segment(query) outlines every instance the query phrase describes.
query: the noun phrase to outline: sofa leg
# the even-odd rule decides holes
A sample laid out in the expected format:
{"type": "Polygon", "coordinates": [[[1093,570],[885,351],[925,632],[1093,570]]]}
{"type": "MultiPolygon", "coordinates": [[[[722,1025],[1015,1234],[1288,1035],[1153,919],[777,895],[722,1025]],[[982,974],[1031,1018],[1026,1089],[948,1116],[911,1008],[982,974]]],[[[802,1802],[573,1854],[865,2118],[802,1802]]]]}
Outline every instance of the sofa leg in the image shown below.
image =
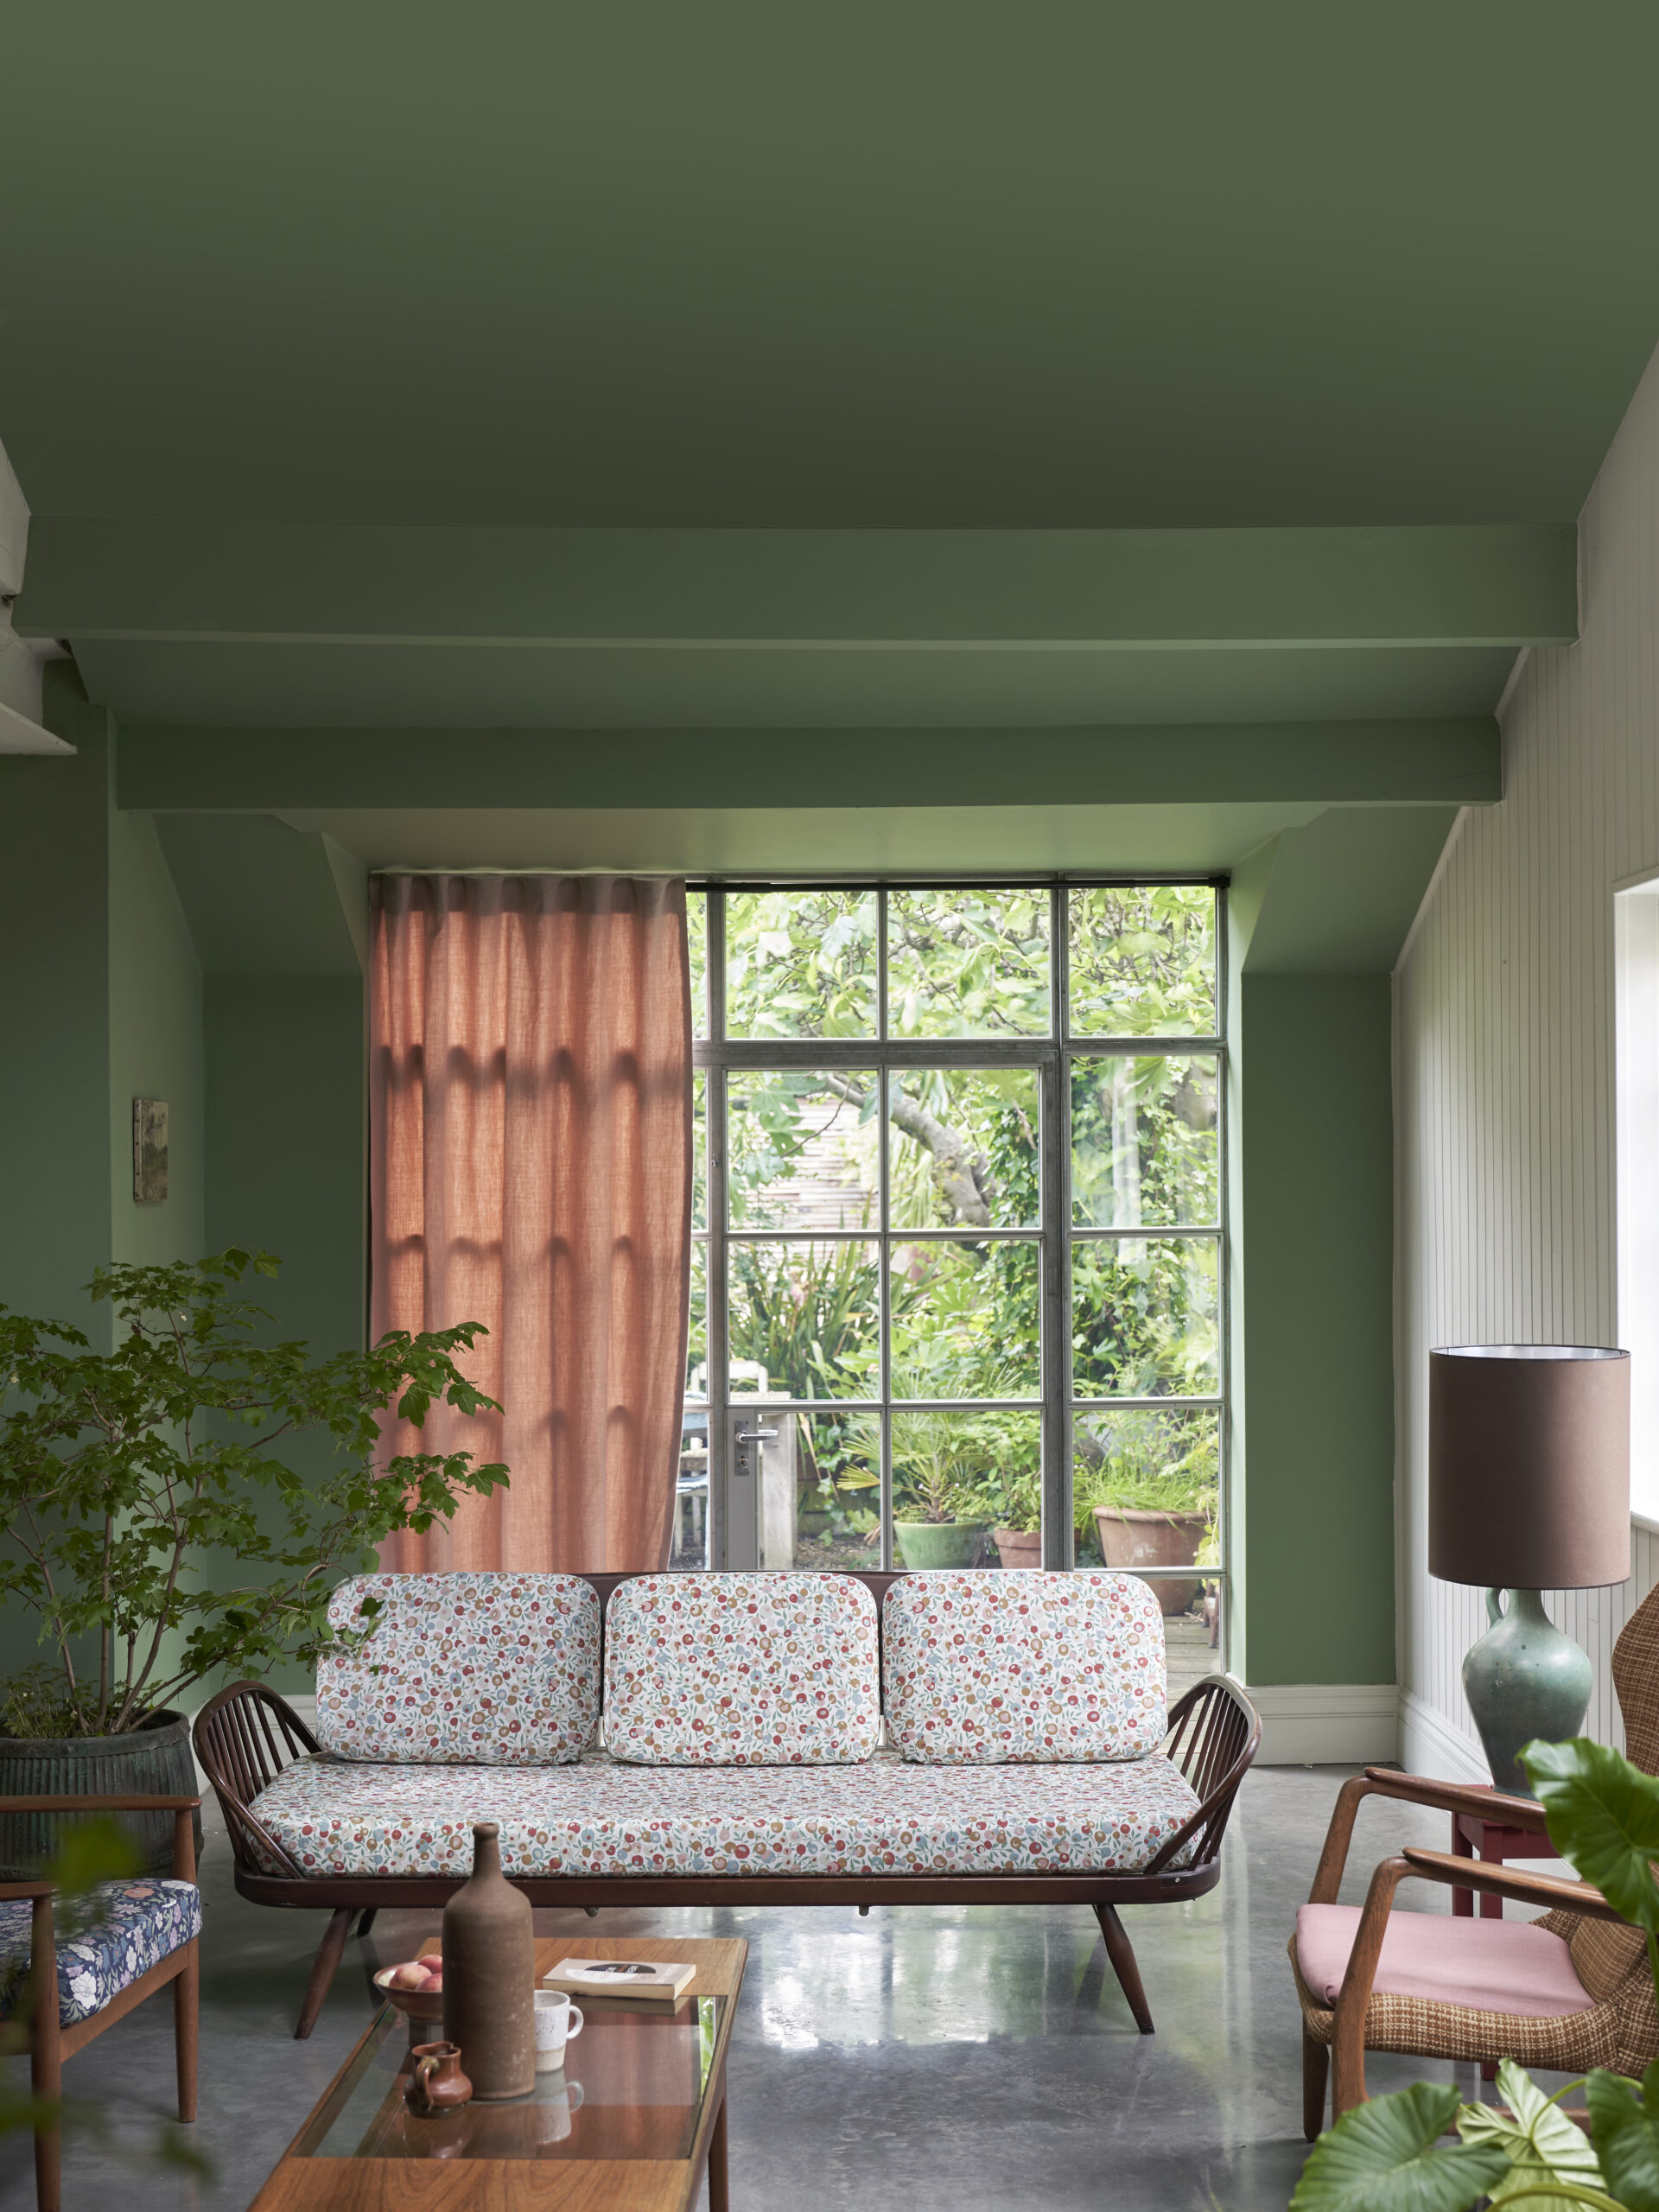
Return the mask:
{"type": "Polygon", "coordinates": [[[318,1948],[295,2035],[297,2041],[309,2038],[341,1959],[353,1915],[350,1907],[340,1907],[333,1914],[318,1948]]]}
{"type": "Polygon", "coordinates": [[[585,1913],[590,1919],[597,1917],[600,1910],[598,1905],[588,1904],[583,1909],[585,1913]]]}
{"type": "Polygon", "coordinates": [[[1317,2140],[1324,2126],[1330,2059],[1329,2047],[1320,2043],[1304,2029],[1303,2038],[1303,2123],[1305,2138],[1310,2142],[1317,2140]]]}
{"type": "Polygon", "coordinates": [[[868,1904],[860,1904],[857,1908],[860,1916],[868,1916],[870,1910],[868,1904]]]}
{"type": "Polygon", "coordinates": [[[1141,2035],[1154,2034],[1154,2027],[1133,1948],[1116,1909],[1109,1903],[1094,1906],[1110,1961],[1141,2035]]]}
{"type": "Polygon", "coordinates": [[[354,1931],[355,1937],[359,1940],[366,1937],[371,1932],[377,1916],[378,1908],[370,1907],[365,1909],[359,1916],[354,1931]]]}

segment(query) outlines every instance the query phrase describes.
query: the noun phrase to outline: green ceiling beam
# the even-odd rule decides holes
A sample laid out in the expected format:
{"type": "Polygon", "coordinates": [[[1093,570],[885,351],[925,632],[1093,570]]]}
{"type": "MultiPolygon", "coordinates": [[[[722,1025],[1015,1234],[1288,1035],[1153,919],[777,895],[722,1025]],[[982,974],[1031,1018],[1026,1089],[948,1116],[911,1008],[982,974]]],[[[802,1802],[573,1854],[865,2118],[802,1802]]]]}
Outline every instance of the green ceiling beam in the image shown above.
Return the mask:
{"type": "Polygon", "coordinates": [[[26,582],[13,620],[25,636],[209,644],[469,645],[564,650],[847,648],[919,652],[948,646],[1188,652],[1206,648],[1503,647],[1570,643],[1577,635],[1576,534],[1570,524],[1197,530],[607,530],[401,527],[99,521],[36,515],[31,523],[26,582]]]}
{"type": "Polygon", "coordinates": [[[358,808],[720,808],[1011,806],[1046,803],[1128,805],[1292,800],[1344,804],[1438,805],[1494,802],[1502,796],[1500,731],[1489,716],[1441,721],[988,730],[521,731],[313,729],[257,731],[129,726],[119,732],[118,801],[124,809],[218,812],[358,808]]]}

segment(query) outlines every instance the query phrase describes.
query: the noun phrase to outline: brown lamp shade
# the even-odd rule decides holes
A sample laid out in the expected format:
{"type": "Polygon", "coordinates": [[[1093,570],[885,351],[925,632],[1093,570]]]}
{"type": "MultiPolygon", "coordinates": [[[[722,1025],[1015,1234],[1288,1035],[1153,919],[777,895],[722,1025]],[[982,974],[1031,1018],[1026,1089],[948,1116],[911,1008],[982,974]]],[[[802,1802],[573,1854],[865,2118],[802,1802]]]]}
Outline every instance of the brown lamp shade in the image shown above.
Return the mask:
{"type": "Polygon", "coordinates": [[[1604,1586],[1624,1582],[1630,1576],[1630,1357],[1624,1351],[1567,1346],[1503,1345],[1441,1348],[1430,1351],[1428,1564],[1432,1574],[1454,1582],[1524,1589],[1604,1586]]]}

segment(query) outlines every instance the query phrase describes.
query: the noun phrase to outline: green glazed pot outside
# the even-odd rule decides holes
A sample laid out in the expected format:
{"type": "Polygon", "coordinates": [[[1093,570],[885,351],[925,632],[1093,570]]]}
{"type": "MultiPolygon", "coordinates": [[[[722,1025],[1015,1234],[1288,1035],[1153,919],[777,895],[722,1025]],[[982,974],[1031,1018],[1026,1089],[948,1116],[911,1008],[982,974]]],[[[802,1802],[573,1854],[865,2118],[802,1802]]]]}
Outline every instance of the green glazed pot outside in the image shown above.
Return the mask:
{"type": "Polygon", "coordinates": [[[979,1556],[988,1531],[989,1523],[911,1523],[894,1522],[895,1562],[912,1569],[963,1567],[972,1566],[979,1556]]]}
{"type": "Polygon", "coordinates": [[[1507,1611],[1500,1607],[1503,1593],[1493,1589],[1486,1593],[1491,1630],[1467,1652],[1463,1667],[1463,1686],[1497,1789],[1528,1796],[1535,1795],[1516,1755],[1532,1739],[1557,1742],[1581,1734],[1592,1686],[1592,1662],[1580,1647],[1550,1623],[1539,1591],[1509,1590],[1507,1611]]]}
{"type": "MultiPolygon", "coordinates": [[[[51,1796],[143,1795],[190,1796],[198,1791],[188,1716],[170,1710],[154,1713],[134,1732],[109,1737],[35,1739],[0,1737],[0,1795],[51,1796]]],[[[0,1880],[25,1879],[54,1855],[60,1818],[53,1815],[0,1815],[0,1880]]],[[[155,1876],[170,1875],[173,1859],[174,1815],[162,1813],[119,1816],[142,1853],[142,1872],[155,1876]]],[[[196,1853],[202,1849],[200,1813],[194,1818],[196,1853]]]]}

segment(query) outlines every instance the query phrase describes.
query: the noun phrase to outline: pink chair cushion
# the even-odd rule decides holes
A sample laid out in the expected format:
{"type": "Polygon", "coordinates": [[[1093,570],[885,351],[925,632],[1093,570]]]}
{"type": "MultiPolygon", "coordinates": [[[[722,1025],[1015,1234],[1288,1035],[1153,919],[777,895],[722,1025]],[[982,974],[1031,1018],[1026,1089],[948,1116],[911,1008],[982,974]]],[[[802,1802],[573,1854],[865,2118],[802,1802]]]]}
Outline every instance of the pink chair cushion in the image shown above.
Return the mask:
{"type": "MultiPolygon", "coordinates": [[[[1481,2011],[1552,2018],[1585,2011],[1596,2003],[1578,1979],[1566,1941],[1536,1923],[1468,1918],[1414,1911],[1390,1913],[1373,1993],[1418,1999],[1481,2011]]],[[[1297,1912],[1296,1956],[1303,1980],[1318,2003],[1335,2003],[1362,1915],[1357,1907],[1305,1904],[1297,1912]]]]}

